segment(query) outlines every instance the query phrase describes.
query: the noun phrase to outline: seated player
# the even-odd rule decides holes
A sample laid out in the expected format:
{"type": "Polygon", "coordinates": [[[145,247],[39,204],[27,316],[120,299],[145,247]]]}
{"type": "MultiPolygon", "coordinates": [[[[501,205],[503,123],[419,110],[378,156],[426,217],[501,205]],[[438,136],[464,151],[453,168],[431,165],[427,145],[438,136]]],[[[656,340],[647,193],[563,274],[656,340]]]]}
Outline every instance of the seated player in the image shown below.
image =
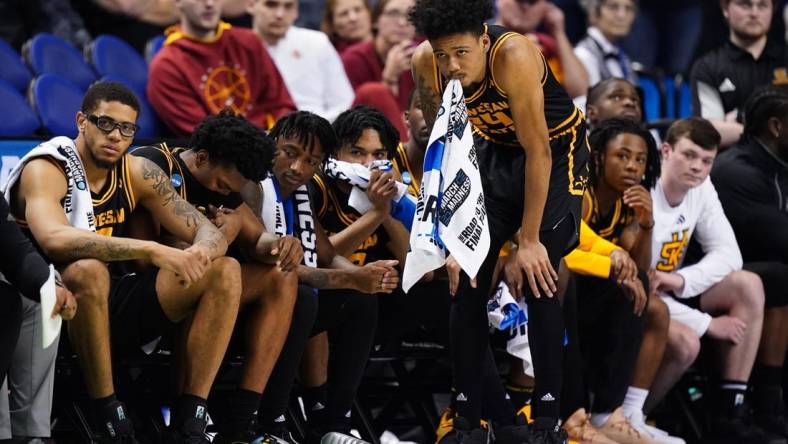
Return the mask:
{"type": "MultiPolygon", "coordinates": [[[[350,429],[350,410],[373,344],[377,325],[378,301],[376,296],[364,295],[354,291],[340,290],[319,292],[319,310],[313,334],[326,332],[332,347],[329,355],[325,337],[318,335],[311,340],[309,358],[306,362],[309,371],[302,372],[306,389],[310,395],[306,407],[310,422],[311,433],[318,438],[328,432],[348,433],[350,429]],[[314,409],[318,403],[326,409],[314,409]]],[[[342,169],[336,171],[327,164],[323,171],[314,177],[309,186],[316,217],[330,235],[331,243],[338,252],[360,266],[370,261],[395,259],[403,262],[409,244],[409,233],[402,223],[392,216],[392,202],[397,190],[394,172],[375,169],[369,174],[369,184],[366,192],[372,207],[363,214],[351,207],[349,201],[352,185],[342,180],[342,169]]],[[[391,160],[399,143],[399,133],[381,112],[367,106],[358,106],[339,115],[333,125],[339,143],[334,159],[351,164],[371,165],[375,161],[391,160]]]]}
{"type": "Polygon", "coordinates": [[[750,421],[745,403],[748,381],[758,350],[764,313],[764,291],[760,278],[754,273],[742,270],[742,258],[732,229],[708,175],[720,145],[720,135],[710,122],[701,118],[687,118],[672,124],[661,147],[663,161],[661,175],[651,193],[654,206],[655,222],[651,263],[655,269],[650,282],[668,305],[671,318],[666,353],[652,390],[653,403],[660,399],[694,360],[700,348],[700,338],[705,335],[713,339],[718,353],[718,387],[712,394],[709,437],[716,443],[784,443],[786,439],[763,430],[750,421]],[[703,250],[703,257],[695,264],[683,266],[690,240],[694,235],[703,250]]]}
{"type": "MultiPolygon", "coordinates": [[[[294,206],[292,226],[314,230],[314,236],[303,232],[299,235],[305,250],[305,264],[314,250],[318,266],[331,270],[301,265],[298,270],[300,283],[307,284],[300,286],[289,334],[265,390],[258,414],[260,430],[292,442],[285,420],[285,416],[293,383],[308,340],[327,320],[318,318],[318,294],[322,311],[328,309],[336,315],[336,320],[353,319],[364,331],[367,320],[358,318],[354,312],[360,304],[339,306],[342,301],[330,301],[327,289],[351,289],[364,294],[358,294],[359,300],[375,298],[368,294],[391,293],[398,285],[397,260],[369,261],[360,267],[336,252],[318,218],[313,216],[312,207],[317,207],[311,200],[306,186],[328,156],[333,156],[337,150],[337,138],[331,126],[325,119],[308,112],[294,112],[281,118],[271,131],[277,150],[272,169],[273,175],[268,181],[275,181],[278,194],[274,192],[262,194],[260,187],[245,194],[245,200],[264,221],[269,231],[278,232],[278,226],[288,226],[287,210],[284,219],[278,223],[274,214],[277,200],[294,206]],[[308,286],[322,290],[317,294],[308,286]]],[[[321,390],[307,390],[305,406],[314,405],[309,399],[319,398],[321,390]]],[[[331,381],[344,381],[340,378],[357,379],[355,375],[343,374],[338,379],[331,370],[331,381]]],[[[349,362],[346,356],[336,352],[330,358],[349,362]]],[[[313,367],[324,374],[326,365],[313,367]]],[[[352,350],[344,353],[354,355],[358,352],[352,350]]],[[[330,390],[339,390],[342,386],[337,385],[330,390]]],[[[365,363],[368,350],[363,354],[365,363]]]]}
{"type": "Polygon", "coordinates": [[[16,166],[5,189],[13,214],[42,252],[60,267],[64,282],[79,300],[80,309],[69,325],[69,335],[84,374],[85,383],[107,442],[135,442],[133,424],[115,393],[112,376],[112,357],[120,356],[156,339],[166,330],[188,317],[180,359],[183,369],[174,391],[179,395],[173,406],[171,426],[177,442],[208,442],[204,434],[207,423],[207,397],[227,347],[236,318],[241,294],[239,263],[224,256],[228,245],[221,231],[176,192],[166,174],[151,161],[126,154],[136,132],[139,105],[133,93],[122,84],[101,81],[90,87],[76,116],[79,132],[75,140],[59,136],[41,145],[16,166]],[[184,251],[150,241],[126,237],[129,218],[137,207],[146,209],[168,232],[189,245],[184,251]],[[155,266],[147,272],[125,274],[122,261],[145,260],[155,266]]]}

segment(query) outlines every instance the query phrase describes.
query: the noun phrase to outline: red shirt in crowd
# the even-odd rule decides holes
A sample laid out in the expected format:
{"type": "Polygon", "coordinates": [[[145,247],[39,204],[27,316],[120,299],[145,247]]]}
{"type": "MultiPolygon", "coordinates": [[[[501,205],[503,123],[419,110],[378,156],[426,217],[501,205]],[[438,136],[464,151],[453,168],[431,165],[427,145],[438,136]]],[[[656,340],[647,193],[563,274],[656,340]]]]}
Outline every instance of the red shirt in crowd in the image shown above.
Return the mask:
{"type": "MultiPolygon", "coordinates": [[[[352,85],[355,91],[366,82],[382,82],[382,76],[384,65],[384,61],[380,59],[374,47],[373,42],[362,42],[354,45],[344,51],[341,55],[345,70],[352,85]]],[[[408,109],[408,99],[411,92],[415,87],[411,72],[409,70],[402,73],[399,78],[399,94],[395,97],[401,112],[403,112],[408,109]]]]}
{"type": "Polygon", "coordinates": [[[179,26],[173,26],[166,31],[167,38],[162,48],[151,62],[147,92],[149,100],[160,117],[177,136],[187,136],[204,117],[215,114],[227,107],[244,116],[252,123],[263,128],[271,127],[276,119],[296,108],[281,76],[258,36],[251,30],[233,27],[223,22],[218,25],[216,36],[209,40],[201,40],[183,33],[179,26]]]}

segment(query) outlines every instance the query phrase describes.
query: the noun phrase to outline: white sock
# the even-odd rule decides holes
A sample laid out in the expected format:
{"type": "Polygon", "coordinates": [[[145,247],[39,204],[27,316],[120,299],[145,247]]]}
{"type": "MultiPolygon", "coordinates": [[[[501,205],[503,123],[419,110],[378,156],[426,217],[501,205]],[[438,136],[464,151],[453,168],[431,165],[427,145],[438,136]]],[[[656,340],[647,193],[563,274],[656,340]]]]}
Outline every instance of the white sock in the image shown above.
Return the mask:
{"type": "Polygon", "coordinates": [[[593,426],[597,428],[602,427],[608,420],[612,416],[612,412],[606,412],[604,413],[593,413],[590,420],[593,426]]]}
{"type": "Polygon", "coordinates": [[[642,414],[645,403],[649,393],[649,390],[639,388],[631,386],[629,386],[622,405],[624,415],[629,418],[634,414],[642,414]]]}

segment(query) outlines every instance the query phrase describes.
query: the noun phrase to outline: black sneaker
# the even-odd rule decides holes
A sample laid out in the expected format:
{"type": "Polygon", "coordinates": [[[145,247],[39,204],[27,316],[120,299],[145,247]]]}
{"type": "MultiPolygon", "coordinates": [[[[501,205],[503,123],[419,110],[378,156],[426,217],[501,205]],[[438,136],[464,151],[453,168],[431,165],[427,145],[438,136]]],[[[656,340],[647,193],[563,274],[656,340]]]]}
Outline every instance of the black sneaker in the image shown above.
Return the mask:
{"type": "Polygon", "coordinates": [[[215,444],[250,444],[254,442],[259,442],[262,434],[259,430],[259,426],[256,414],[253,414],[247,424],[242,430],[238,430],[231,433],[217,433],[212,442],[215,444]]]}
{"type": "Polygon", "coordinates": [[[173,439],[176,444],[210,444],[211,442],[208,435],[205,433],[207,426],[207,419],[203,418],[192,417],[185,420],[185,421],[179,430],[173,430],[173,439]]]}
{"type": "Polygon", "coordinates": [[[98,440],[100,443],[115,444],[139,444],[135,437],[133,423],[129,417],[125,405],[121,402],[117,401],[106,407],[100,414],[102,419],[101,435],[98,440]]]}
{"type": "Polygon", "coordinates": [[[568,436],[566,432],[561,426],[560,421],[556,421],[548,418],[536,418],[531,427],[531,440],[526,442],[530,444],[567,444],[568,440],[568,436]]]}
{"type": "Polygon", "coordinates": [[[497,444],[523,444],[531,442],[532,434],[530,429],[523,417],[518,415],[514,424],[500,427],[496,427],[493,423],[493,428],[494,442],[497,444]]]}
{"type": "Polygon", "coordinates": [[[772,388],[756,389],[753,396],[754,418],[755,423],[760,427],[765,430],[780,436],[788,437],[788,421],[786,421],[785,408],[781,387],[774,387],[772,388]]]}
{"type": "Polygon", "coordinates": [[[721,444],[786,444],[786,438],[767,431],[754,424],[746,407],[742,405],[737,407],[733,415],[725,415],[717,414],[712,416],[709,425],[709,432],[704,441],[708,443],[721,444]]]}
{"type": "Polygon", "coordinates": [[[453,425],[453,429],[442,437],[438,443],[443,444],[487,444],[490,442],[489,437],[489,432],[479,427],[475,428],[471,428],[470,424],[466,418],[458,416],[454,418],[453,425]]]}

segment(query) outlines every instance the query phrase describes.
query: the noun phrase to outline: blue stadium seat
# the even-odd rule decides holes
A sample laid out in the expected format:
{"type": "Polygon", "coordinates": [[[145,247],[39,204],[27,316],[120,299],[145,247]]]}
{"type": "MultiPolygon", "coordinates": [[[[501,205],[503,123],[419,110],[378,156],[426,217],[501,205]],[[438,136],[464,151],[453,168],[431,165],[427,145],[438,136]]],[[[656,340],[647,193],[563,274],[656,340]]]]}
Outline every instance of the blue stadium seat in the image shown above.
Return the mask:
{"type": "Polygon", "coordinates": [[[144,91],[147,83],[148,73],[147,65],[141,55],[127,43],[117,37],[109,35],[100,35],[86,49],[86,54],[99,76],[111,75],[126,79],[128,84],[136,91],[144,91]]]}
{"type": "Polygon", "coordinates": [[[151,138],[161,135],[162,125],[158,117],[148,101],[146,95],[144,87],[140,91],[126,79],[116,75],[105,75],[99,80],[118,82],[127,86],[132,90],[139,100],[141,109],[137,124],[141,127],[136,136],[138,138],[151,138]]]}
{"type": "Polygon", "coordinates": [[[662,118],[661,117],[661,98],[660,89],[657,82],[653,78],[640,75],[638,79],[638,86],[643,90],[643,107],[644,121],[648,122],[662,118]]]}
{"type": "Polygon", "coordinates": [[[664,94],[664,114],[662,117],[670,119],[676,119],[676,110],[677,78],[674,76],[665,76],[663,80],[664,94]]]}
{"type": "Polygon", "coordinates": [[[76,137],[77,133],[76,118],[76,113],[80,109],[84,91],[70,81],[56,74],[44,74],[34,80],[31,90],[31,102],[38,113],[43,125],[52,135],[61,136],[76,137]]]}
{"type": "Polygon", "coordinates": [[[37,76],[48,73],[57,74],[69,80],[84,91],[97,79],[93,70],[86,62],[79,51],[64,40],[51,34],[41,33],[33,37],[23,48],[23,56],[37,76]]]}
{"type": "Polygon", "coordinates": [[[677,118],[686,118],[692,116],[692,94],[690,85],[687,81],[683,81],[679,87],[678,98],[678,113],[677,118]]]}
{"type": "Polygon", "coordinates": [[[0,79],[5,81],[12,85],[18,92],[25,92],[29,84],[32,79],[32,75],[29,69],[24,63],[19,53],[4,40],[0,39],[0,79]]]}
{"type": "Polygon", "coordinates": [[[163,34],[150,39],[146,44],[145,49],[145,60],[149,65],[157,53],[163,46],[164,42],[166,38],[163,34]]]}
{"type": "Polygon", "coordinates": [[[34,111],[29,106],[24,96],[11,84],[0,79],[0,101],[3,105],[0,109],[0,136],[32,136],[40,126],[40,122],[34,111]]]}

